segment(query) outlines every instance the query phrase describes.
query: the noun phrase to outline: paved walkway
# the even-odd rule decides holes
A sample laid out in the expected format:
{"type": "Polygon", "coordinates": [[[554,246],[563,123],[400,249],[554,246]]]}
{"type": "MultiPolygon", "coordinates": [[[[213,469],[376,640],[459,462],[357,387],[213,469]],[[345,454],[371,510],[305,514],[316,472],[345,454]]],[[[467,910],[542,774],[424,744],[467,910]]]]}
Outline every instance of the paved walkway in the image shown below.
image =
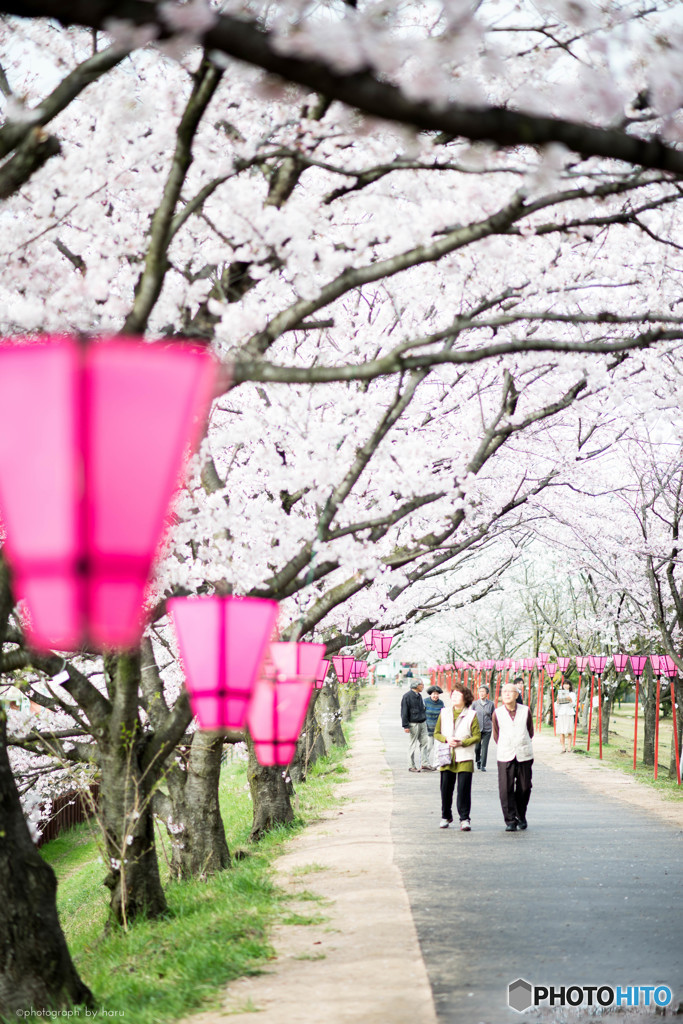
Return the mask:
{"type": "MultiPolygon", "coordinates": [[[[587,766],[578,755],[559,756],[551,730],[538,741],[527,833],[505,833],[498,800],[494,747],[489,772],[475,774],[471,833],[439,829],[438,773],[407,773],[407,740],[399,721],[400,690],[389,686],[371,689],[371,706],[357,719],[347,781],[339,785],[339,805],[293,840],[277,865],[277,880],[295,895],[309,889],[325,902],[292,903],[293,913],[324,916],[317,924],[277,926],[273,939],[278,955],[264,974],[231,984],[222,1009],[190,1018],[191,1024],[252,1024],[260,1019],[277,1024],[480,1024],[584,1022],[575,1011],[516,1014],[507,1007],[507,985],[519,976],[536,985],[667,984],[683,995],[683,921],[680,910],[683,887],[683,814],[662,805],[657,818],[657,796],[639,786],[635,798],[652,804],[650,811],[634,807],[627,783],[618,788],[628,799],[616,800],[600,792],[600,780],[621,780],[615,772],[587,766]]],[[[619,1024],[636,1018],[618,1015],[619,1024]]]]}
{"type": "MultiPolygon", "coordinates": [[[[680,911],[683,892],[683,832],[649,813],[577,782],[573,774],[551,768],[536,757],[527,832],[506,833],[498,799],[495,747],[492,743],[487,773],[474,772],[471,833],[440,829],[439,773],[408,773],[405,736],[396,730],[396,712],[390,700],[381,713],[381,731],[395,783],[392,828],[396,861],[406,885],[440,1023],[472,1024],[535,1019],[532,1012],[522,1017],[507,1007],[507,985],[521,977],[535,985],[666,985],[683,995],[683,916],[680,911]]],[[[562,755],[550,728],[536,742],[537,754],[560,767],[580,761],[579,755],[562,755]]]]}

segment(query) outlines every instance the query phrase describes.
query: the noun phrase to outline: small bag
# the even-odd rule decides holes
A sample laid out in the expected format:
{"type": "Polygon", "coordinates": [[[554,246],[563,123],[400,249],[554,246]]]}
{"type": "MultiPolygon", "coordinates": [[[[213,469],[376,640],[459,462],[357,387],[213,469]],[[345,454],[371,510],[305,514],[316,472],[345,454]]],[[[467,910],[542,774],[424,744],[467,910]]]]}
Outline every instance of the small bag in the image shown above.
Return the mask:
{"type": "MultiPolygon", "coordinates": [[[[434,758],[435,764],[439,767],[451,766],[452,762],[453,749],[448,743],[434,739],[434,758]]],[[[441,712],[440,718],[442,734],[448,737],[452,737],[454,729],[452,711],[449,707],[444,707],[441,712]]]]}
{"type": "Polygon", "coordinates": [[[452,752],[454,748],[452,748],[446,743],[436,740],[434,742],[434,756],[435,764],[440,767],[450,766],[452,762],[452,752]]]}

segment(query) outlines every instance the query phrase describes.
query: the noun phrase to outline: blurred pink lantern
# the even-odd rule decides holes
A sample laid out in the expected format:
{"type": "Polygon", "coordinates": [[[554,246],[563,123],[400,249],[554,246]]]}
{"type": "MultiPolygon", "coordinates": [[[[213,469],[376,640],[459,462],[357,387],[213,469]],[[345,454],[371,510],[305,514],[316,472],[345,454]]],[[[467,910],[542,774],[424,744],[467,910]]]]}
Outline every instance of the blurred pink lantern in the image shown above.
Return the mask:
{"type": "Polygon", "coordinates": [[[557,663],[552,662],[548,662],[545,667],[547,672],[550,677],[554,676],[558,668],[557,663]]]}
{"type": "Polygon", "coordinates": [[[503,670],[508,666],[508,662],[505,660],[496,660],[495,663],[495,669],[499,672],[503,670]]]}
{"type": "Polygon", "coordinates": [[[370,651],[375,649],[377,640],[382,633],[376,629],[371,629],[362,636],[365,644],[366,650],[370,651]]]}
{"type": "Polygon", "coordinates": [[[667,655],[665,655],[660,657],[660,669],[663,674],[670,678],[677,676],[677,667],[672,657],[667,655]]]}
{"type": "Polygon", "coordinates": [[[325,652],[325,644],[304,642],[274,642],[270,644],[269,654],[278,673],[280,678],[293,678],[300,677],[309,678],[315,681],[325,652]]]}
{"type": "Polygon", "coordinates": [[[355,659],[351,656],[335,656],[332,660],[339,683],[347,683],[351,677],[353,666],[355,659]]]}
{"type": "Polygon", "coordinates": [[[662,671],[660,663],[661,661],[660,656],[656,655],[650,655],[650,661],[653,673],[657,677],[661,676],[662,671]]]}
{"type": "Polygon", "coordinates": [[[577,656],[575,659],[576,666],[579,673],[583,673],[587,665],[589,660],[587,656],[577,656]]]}
{"type": "Polygon", "coordinates": [[[202,730],[243,729],[254,683],[276,623],[278,602],[254,598],[210,596],[193,598],[182,597],[169,599],[167,605],[175,628],[191,706],[202,730]]]}
{"type": "Polygon", "coordinates": [[[548,653],[542,653],[540,651],[536,660],[537,662],[537,666],[540,668],[545,666],[549,660],[550,656],[548,653]]]}
{"type": "Polygon", "coordinates": [[[629,660],[631,665],[632,670],[636,678],[640,678],[644,671],[645,665],[647,661],[647,656],[629,656],[629,660]]]}
{"type": "Polygon", "coordinates": [[[522,666],[523,670],[530,671],[534,669],[536,663],[534,658],[526,658],[522,660],[522,666]]]}
{"type": "Polygon", "coordinates": [[[383,659],[387,657],[389,653],[393,639],[393,637],[385,634],[380,634],[375,643],[375,648],[379,657],[383,659]]]}
{"type": "Polygon", "coordinates": [[[325,648],[325,644],[309,644],[271,643],[269,651],[271,661],[256,682],[247,713],[247,724],[253,742],[256,759],[262,766],[288,765],[296,753],[296,746],[306,714],[318,668],[325,648]]]}
{"type": "Polygon", "coordinates": [[[613,664],[616,672],[620,673],[624,671],[626,667],[628,659],[628,655],[621,653],[613,654],[612,658],[613,664]]]}
{"type": "Polygon", "coordinates": [[[597,675],[602,675],[606,666],[607,660],[607,656],[589,656],[589,664],[591,671],[597,675]]]}
{"type": "Polygon", "coordinates": [[[318,670],[316,674],[315,685],[315,689],[322,689],[325,683],[327,673],[330,667],[330,661],[322,659],[320,663],[318,670]]]}
{"type": "Polygon", "coordinates": [[[566,672],[571,660],[569,657],[558,657],[557,662],[557,666],[561,673],[565,673],[566,672]]]}
{"type": "Polygon", "coordinates": [[[160,345],[117,337],[89,343],[65,336],[0,342],[0,509],[6,532],[5,551],[12,570],[15,596],[25,602],[27,638],[38,649],[125,648],[137,644],[143,627],[142,609],[152,562],[163,533],[169,504],[180,481],[184,458],[199,439],[214,387],[216,365],[207,350],[187,344],[160,345]]]}

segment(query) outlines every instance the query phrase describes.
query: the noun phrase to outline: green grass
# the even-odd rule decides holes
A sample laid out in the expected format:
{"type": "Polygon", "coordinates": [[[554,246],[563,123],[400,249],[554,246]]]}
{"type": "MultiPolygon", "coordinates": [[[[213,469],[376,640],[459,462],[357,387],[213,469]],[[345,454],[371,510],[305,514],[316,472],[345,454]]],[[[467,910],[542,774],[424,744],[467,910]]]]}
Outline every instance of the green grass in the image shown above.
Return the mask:
{"type": "MultiPolygon", "coordinates": [[[[307,781],[297,786],[296,819],[290,826],[277,828],[255,844],[248,839],[253,815],[244,765],[232,764],[223,770],[221,785],[221,808],[231,855],[240,850],[244,855],[234,859],[232,867],[204,881],[170,882],[160,842],[159,861],[170,911],[163,920],[136,922],[128,931],[112,930],[105,934],[109,894],[102,884],[105,871],[93,825],[80,825],[43,847],[41,852],[58,874],[58,911],[74,961],[83,979],[94,993],[99,1010],[118,1011],[117,1019],[134,1024],[167,1024],[197,1010],[217,1008],[224,985],[237,977],[259,973],[274,954],[268,937],[273,923],[312,924],[327,920],[310,905],[316,897],[308,891],[292,896],[275,885],[272,863],[289,838],[335,803],[333,790],[347,770],[342,763],[346,750],[338,749],[311,767],[307,781]]],[[[310,865],[306,871],[318,871],[318,865],[310,865]]],[[[345,724],[347,738],[352,730],[345,724]]]]}
{"type": "MultiPolygon", "coordinates": [[[[672,732],[671,718],[660,720],[658,771],[657,781],[654,777],[654,767],[644,765],[642,759],[644,726],[641,708],[639,714],[636,770],[633,769],[634,706],[627,704],[618,709],[614,709],[610,718],[610,743],[603,743],[603,763],[620,770],[634,778],[655,788],[667,799],[683,800],[683,786],[679,787],[675,778],[669,778],[669,760],[672,732]]],[[[599,759],[599,738],[596,720],[594,715],[590,752],[585,751],[587,735],[578,730],[576,753],[595,759],[599,759]]]]}

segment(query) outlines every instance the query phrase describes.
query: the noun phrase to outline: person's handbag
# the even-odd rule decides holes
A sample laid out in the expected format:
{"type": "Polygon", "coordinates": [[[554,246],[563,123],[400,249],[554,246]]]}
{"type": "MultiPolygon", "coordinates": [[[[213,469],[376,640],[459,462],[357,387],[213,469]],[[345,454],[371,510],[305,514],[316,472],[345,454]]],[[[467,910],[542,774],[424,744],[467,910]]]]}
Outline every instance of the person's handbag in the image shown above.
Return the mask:
{"type": "Polygon", "coordinates": [[[452,748],[446,743],[436,740],[434,742],[434,759],[436,766],[441,767],[450,766],[452,761],[452,748]]]}
{"type": "MultiPolygon", "coordinates": [[[[448,743],[434,739],[434,761],[437,767],[441,767],[450,766],[452,762],[452,752],[454,748],[450,747],[448,743]]],[[[441,730],[444,735],[451,737],[453,733],[453,720],[452,713],[450,708],[444,707],[441,713],[441,730]]]]}

